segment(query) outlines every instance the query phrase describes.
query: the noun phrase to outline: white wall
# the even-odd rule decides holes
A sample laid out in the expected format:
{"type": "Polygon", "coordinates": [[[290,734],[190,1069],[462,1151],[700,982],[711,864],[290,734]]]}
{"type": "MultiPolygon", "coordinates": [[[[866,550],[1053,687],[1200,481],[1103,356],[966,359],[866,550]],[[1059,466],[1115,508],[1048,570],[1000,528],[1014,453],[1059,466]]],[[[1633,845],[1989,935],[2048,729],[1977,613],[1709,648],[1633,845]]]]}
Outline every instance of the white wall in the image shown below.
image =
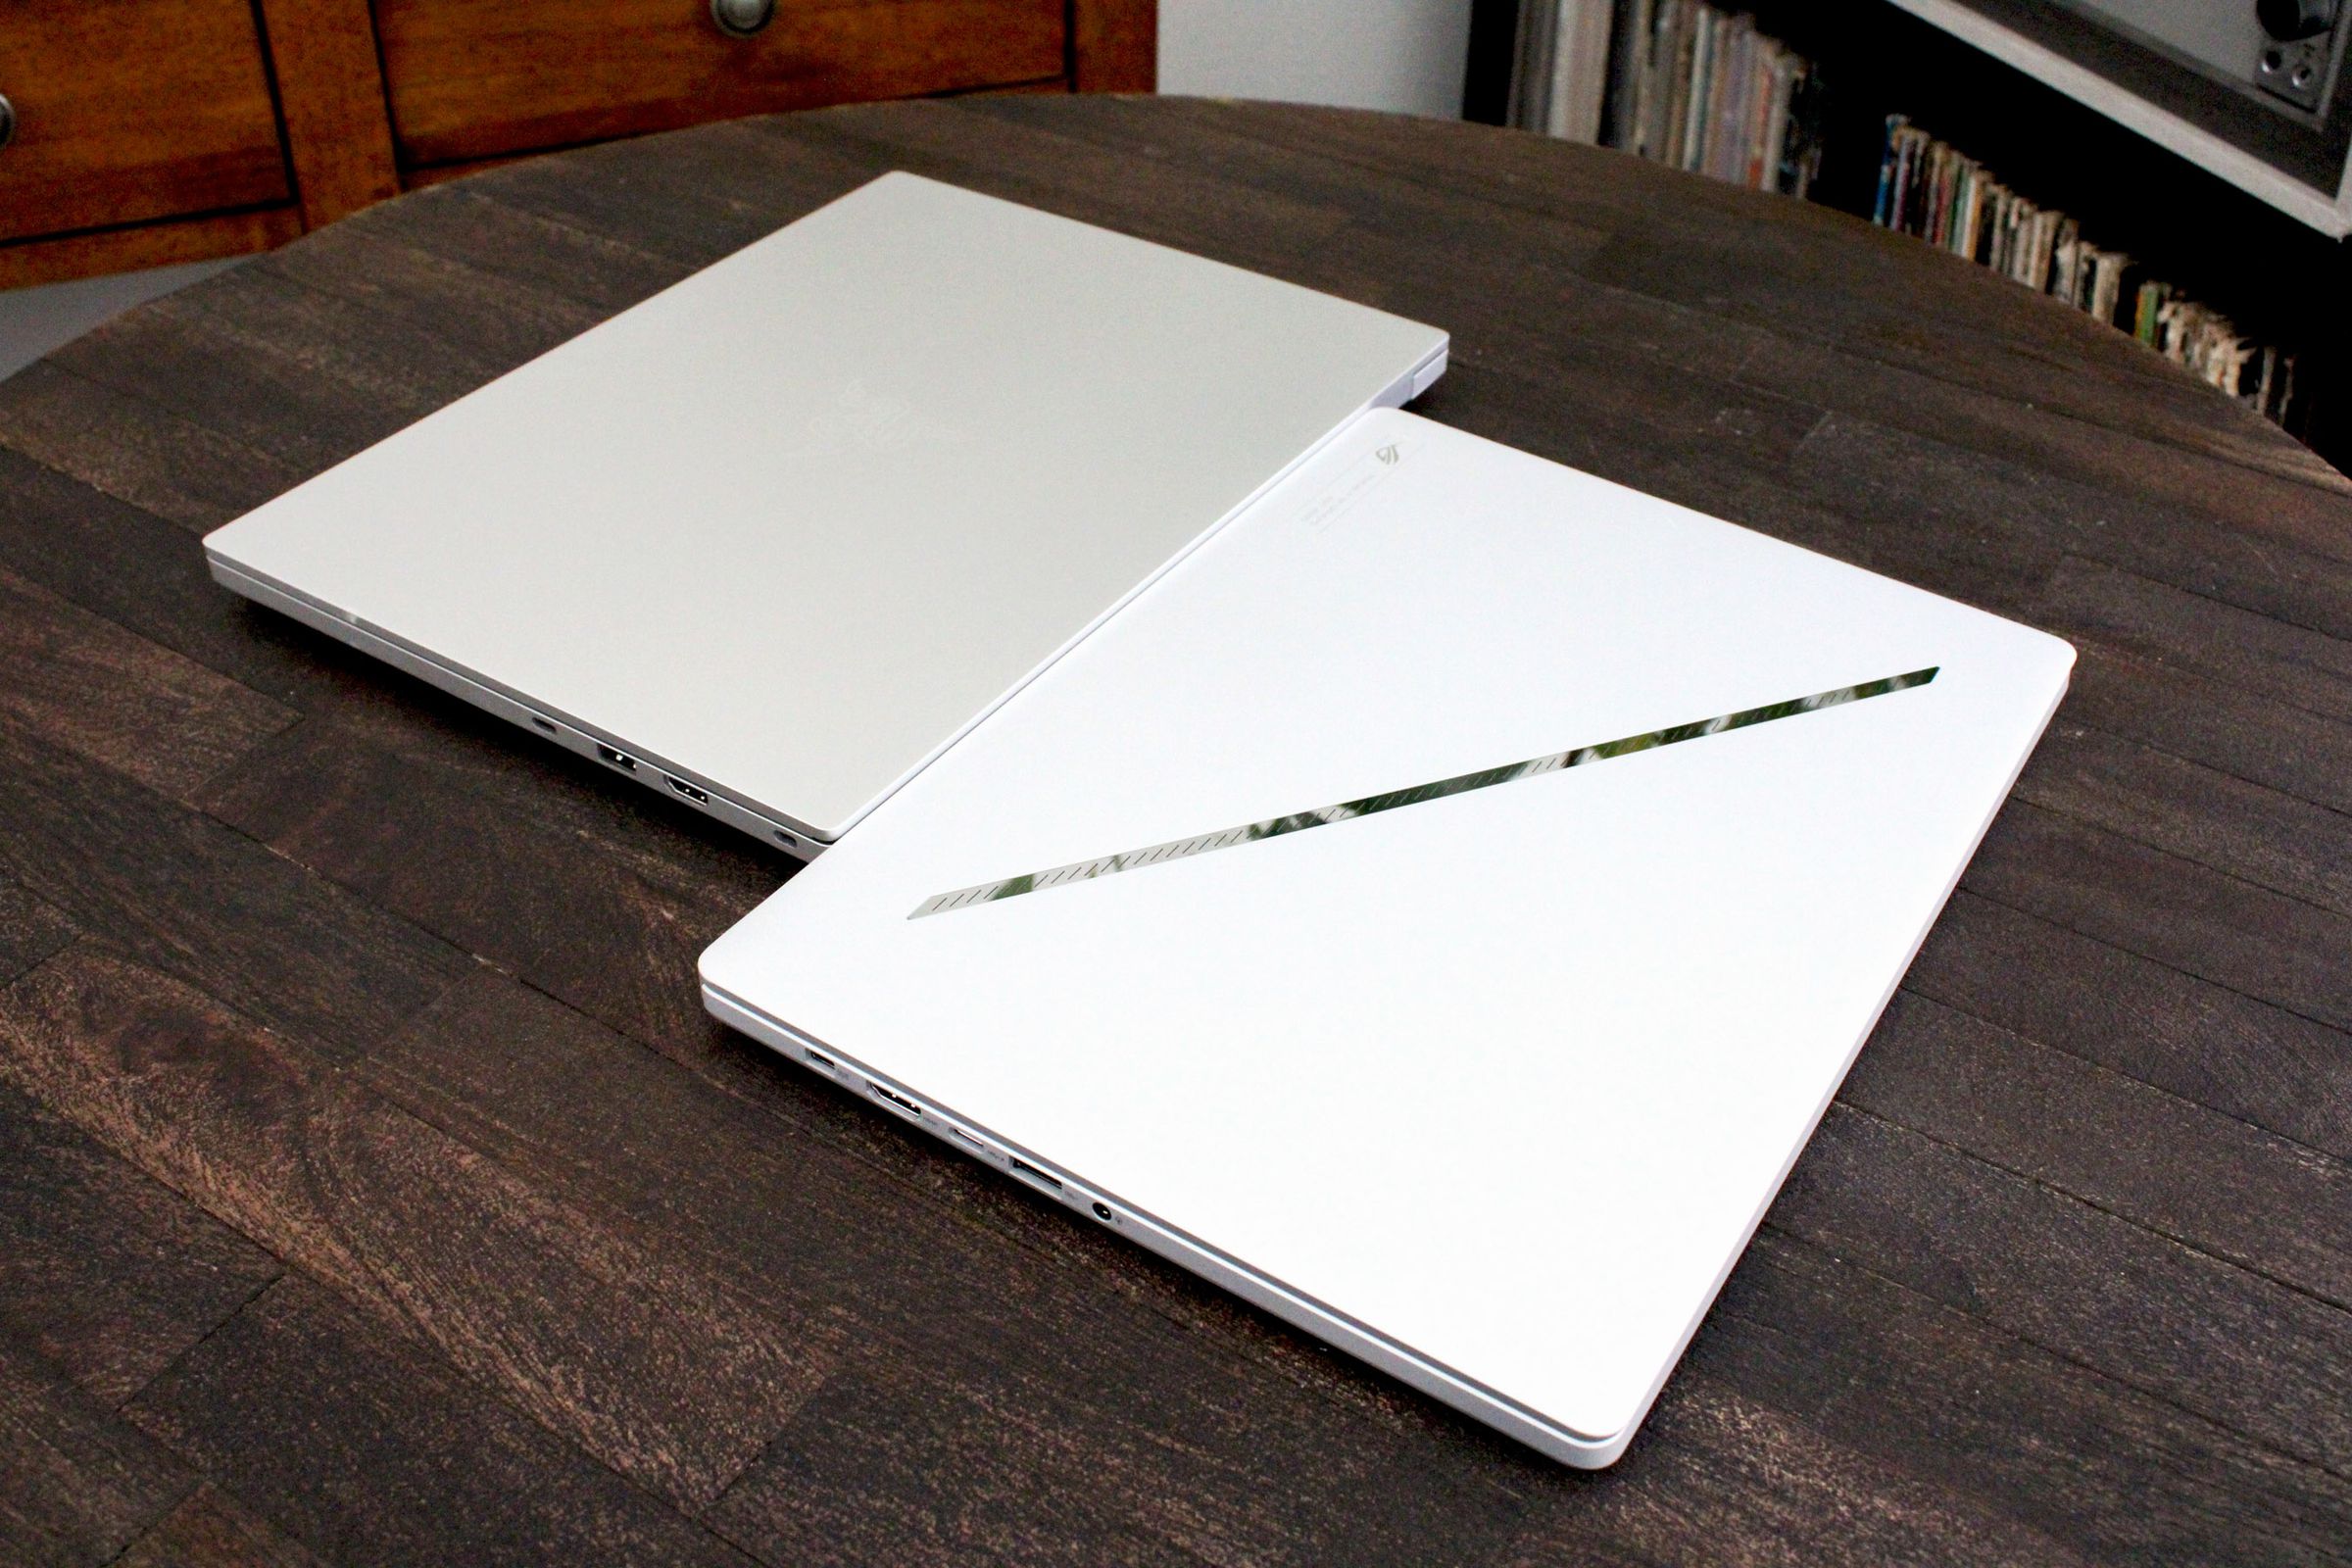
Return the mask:
{"type": "Polygon", "coordinates": [[[1471,0],[1159,0],[1158,85],[1161,92],[1306,102],[1453,117],[1460,113],[1471,0]]]}

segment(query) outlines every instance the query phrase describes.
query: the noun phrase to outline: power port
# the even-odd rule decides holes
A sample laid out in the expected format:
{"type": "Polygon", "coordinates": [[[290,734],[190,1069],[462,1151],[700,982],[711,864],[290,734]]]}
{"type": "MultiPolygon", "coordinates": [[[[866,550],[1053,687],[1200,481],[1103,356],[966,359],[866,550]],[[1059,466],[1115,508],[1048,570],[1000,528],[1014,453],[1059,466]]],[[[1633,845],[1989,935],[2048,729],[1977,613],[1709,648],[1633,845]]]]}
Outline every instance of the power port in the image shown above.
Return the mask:
{"type": "Polygon", "coordinates": [[[634,772],[637,767],[636,760],[610,746],[599,744],[596,748],[597,754],[601,760],[612,765],[624,771],[634,772]]]}
{"type": "Polygon", "coordinates": [[[1114,1222],[1114,1214],[1107,1204],[1100,1200],[1095,1200],[1090,1205],[1092,1213],[1100,1220],[1107,1223],[1114,1222]]]}

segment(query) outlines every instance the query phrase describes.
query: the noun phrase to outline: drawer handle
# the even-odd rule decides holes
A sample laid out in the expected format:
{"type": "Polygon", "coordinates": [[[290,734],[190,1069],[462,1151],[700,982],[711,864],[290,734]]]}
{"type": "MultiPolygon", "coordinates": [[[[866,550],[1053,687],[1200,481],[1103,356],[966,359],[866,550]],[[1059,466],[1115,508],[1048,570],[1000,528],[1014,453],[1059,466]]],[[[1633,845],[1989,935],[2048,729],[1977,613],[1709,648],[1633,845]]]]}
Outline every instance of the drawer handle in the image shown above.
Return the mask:
{"type": "Polygon", "coordinates": [[[710,0],[710,13],[714,24],[721,32],[731,37],[750,38],[762,30],[773,21],[776,0],[710,0]]]}
{"type": "Polygon", "coordinates": [[[0,148],[5,148],[13,139],[17,126],[17,114],[11,101],[4,95],[0,95],[0,148]]]}

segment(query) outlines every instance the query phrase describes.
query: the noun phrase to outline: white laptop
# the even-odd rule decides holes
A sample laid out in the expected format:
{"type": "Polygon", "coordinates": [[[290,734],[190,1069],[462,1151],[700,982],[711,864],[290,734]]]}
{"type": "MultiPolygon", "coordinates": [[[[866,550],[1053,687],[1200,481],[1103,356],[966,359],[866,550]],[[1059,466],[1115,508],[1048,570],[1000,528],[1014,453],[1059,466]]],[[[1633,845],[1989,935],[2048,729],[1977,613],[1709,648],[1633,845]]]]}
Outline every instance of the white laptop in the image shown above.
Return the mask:
{"type": "Polygon", "coordinates": [[[2042,633],[1402,413],[1368,413],[1000,710],[710,950],[701,971],[715,1015],[956,1148],[1560,1461],[1604,1466],[1623,1451],[1878,1017],[2068,684],[2072,649],[2042,633]]]}
{"type": "Polygon", "coordinates": [[[1012,691],[1361,411],[1409,399],[1443,371],[1447,339],[1436,329],[1173,250],[901,172],[872,182],[549,353],[210,535],[205,547],[219,581],[748,831],[806,854],[837,838],[1012,691]]]}

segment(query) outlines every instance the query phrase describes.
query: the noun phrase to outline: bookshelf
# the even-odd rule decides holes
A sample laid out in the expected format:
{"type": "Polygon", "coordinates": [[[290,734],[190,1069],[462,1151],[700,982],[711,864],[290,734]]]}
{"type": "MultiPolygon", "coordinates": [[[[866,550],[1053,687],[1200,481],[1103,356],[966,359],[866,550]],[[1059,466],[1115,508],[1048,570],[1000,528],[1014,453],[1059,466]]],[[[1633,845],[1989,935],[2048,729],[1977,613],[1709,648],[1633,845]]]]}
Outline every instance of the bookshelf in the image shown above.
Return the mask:
{"type": "MultiPolygon", "coordinates": [[[[2345,297],[2346,259],[2330,197],[2290,203],[2230,160],[2251,156],[2214,135],[2201,142],[2180,130],[2199,128],[2152,103],[2137,117],[2117,111],[2126,91],[2055,54],[1985,47],[1980,13],[1943,0],[1753,0],[1734,9],[1753,19],[1755,28],[1808,62],[1819,82],[1818,157],[1807,197],[1869,220],[1877,205],[1887,118],[1895,115],[1967,154],[2040,207],[2062,211],[2103,249],[2124,252],[2181,293],[2227,316],[2250,339],[2279,346],[2297,359],[2298,400],[2287,428],[2340,468],[2352,466],[2352,302],[2345,297]]],[[[1512,123],[1510,81],[1530,22],[1552,22],[1590,3],[1621,23],[1629,0],[1481,0],[1474,10],[1465,111],[1472,118],[1512,123]]],[[[1599,113],[1598,140],[1613,140],[1624,113],[1624,27],[1613,28],[1611,84],[1599,113]]]]}

